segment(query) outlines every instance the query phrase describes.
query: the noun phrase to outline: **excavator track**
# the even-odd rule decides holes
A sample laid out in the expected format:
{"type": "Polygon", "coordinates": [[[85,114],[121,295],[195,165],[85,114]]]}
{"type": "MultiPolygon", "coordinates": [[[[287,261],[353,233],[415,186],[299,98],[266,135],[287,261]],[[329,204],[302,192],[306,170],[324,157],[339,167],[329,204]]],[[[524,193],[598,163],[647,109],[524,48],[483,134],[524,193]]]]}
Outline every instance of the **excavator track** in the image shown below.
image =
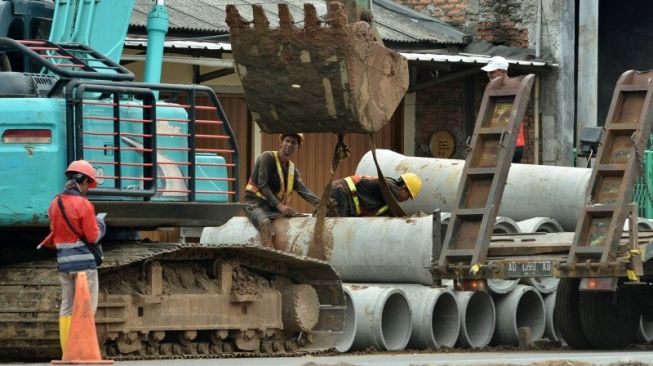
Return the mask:
{"type": "MultiPolygon", "coordinates": [[[[330,266],[323,262],[249,244],[225,247],[197,244],[159,243],[116,243],[105,246],[105,261],[99,270],[100,286],[96,325],[101,347],[106,357],[118,360],[271,356],[293,356],[330,350],[343,326],[345,303],[340,279],[330,266]]],[[[58,322],[61,289],[54,259],[15,264],[0,268],[0,357],[7,360],[30,359],[52,359],[60,356],[58,322]]]]}

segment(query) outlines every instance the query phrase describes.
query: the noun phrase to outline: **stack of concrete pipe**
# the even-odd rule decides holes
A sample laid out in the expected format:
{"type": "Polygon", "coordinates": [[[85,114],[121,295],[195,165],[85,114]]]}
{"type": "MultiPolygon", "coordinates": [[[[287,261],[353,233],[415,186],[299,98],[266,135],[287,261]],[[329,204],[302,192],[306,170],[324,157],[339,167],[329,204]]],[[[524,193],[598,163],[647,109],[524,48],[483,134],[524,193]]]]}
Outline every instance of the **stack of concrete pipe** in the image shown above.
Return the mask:
{"type": "MultiPolygon", "coordinates": [[[[578,213],[583,206],[585,193],[591,174],[591,169],[566,167],[520,164],[513,164],[510,170],[501,203],[499,215],[509,217],[515,220],[524,220],[536,217],[548,217],[556,219],[566,231],[574,231],[578,213]]],[[[387,150],[376,150],[377,158],[384,175],[390,177],[397,177],[406,172],[413,172],[419,175],[424,183],[418,200],[409,200],[401,204],[405,211],[410,214],[420,212],[430,213],[437,209],[450,212],[455,202],[464,164],[463,160],[409,157],[387,150]]],[[[370,152],[363,157],[357,167],[356,174],[363,175],[378,175],[370,152]]]]}

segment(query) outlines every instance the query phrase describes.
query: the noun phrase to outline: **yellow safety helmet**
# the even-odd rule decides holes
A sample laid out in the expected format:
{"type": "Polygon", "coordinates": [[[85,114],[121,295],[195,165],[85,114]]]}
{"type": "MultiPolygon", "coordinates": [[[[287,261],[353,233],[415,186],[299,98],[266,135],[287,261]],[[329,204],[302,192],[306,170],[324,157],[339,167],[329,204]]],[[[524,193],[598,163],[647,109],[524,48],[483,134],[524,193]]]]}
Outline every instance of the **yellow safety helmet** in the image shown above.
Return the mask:
{"type": "Polygon", "coordinates": [[[288,136],[293,136],[297,137],[299,146],[300,148],[304,141],[304,137],[303,133],[283,133],[279,135],[279,141],[282,142],[285,137],[288,136]]]}
{"type": "Polygon", "coordinates": [[[405,173],[401,175],[401,177],[408,189],[413,200],[418,196],[421,190],[422,186],[422,182],[420,178],[417,174],[408,172],[410,173],[405,173]]]}

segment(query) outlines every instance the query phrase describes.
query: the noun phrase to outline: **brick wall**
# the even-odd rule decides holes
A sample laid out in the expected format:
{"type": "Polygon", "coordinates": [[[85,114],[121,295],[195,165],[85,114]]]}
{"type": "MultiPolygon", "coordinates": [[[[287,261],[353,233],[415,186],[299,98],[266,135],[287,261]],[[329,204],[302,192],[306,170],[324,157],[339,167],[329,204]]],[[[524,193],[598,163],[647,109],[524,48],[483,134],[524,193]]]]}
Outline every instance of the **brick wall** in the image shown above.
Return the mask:
{"type": "Polygon", "coordinates": [[[421,91],[417,93],[416,109],[416,120],[415,125],[416,131],[415,152],[415,156],[431,157],[431,154],[429,145],[431,136],[436,130],[445,130],[451,133],[455,137],[456,145],[453,158],[462,159],[465,157],[465,136],[463,131],[465,111],[463,107],[463,81],[452,81],[427,90],[421,91]]]}
{"type": "Polygon", "coordinates": [[[395,2],[408,6],[425,14],[436,18],[471,34],[477,39],[512,47],[529,47],[529,31],[535,18],[535,3],[531,0],[401,0],[395,0],[395,2]]]}
{"type": "MultiPolygon", "coordinates": [[[[529,47],[529,31],[535,18],[535,2],[530,0],[396,0],[396,2],[410,7],[425,14],[436,18],[473,35],[477,39],[507,46],[524,48],[529,47]]],[[[443,129],[450,132],[455,136],[456,148],[453,158],[463,159],[466,153],[464,122],[465,116],[463,89],[463,80],[457,80],[434,87],[428,90],[422,90],[417,93],[416,111],[416,139],[415,156],[430,156],[429,139],[436,130],[443,129]]],[[[533,163],[533,119],[532,100],[524,118],[526,147],[522,163],[533,163]]],[[[476,99],[475,104],[467,113],[474,113],[474,120],[476,119],[484,89],[488,81],[485,74],[479,74],[477,81],[476,99]]]]}

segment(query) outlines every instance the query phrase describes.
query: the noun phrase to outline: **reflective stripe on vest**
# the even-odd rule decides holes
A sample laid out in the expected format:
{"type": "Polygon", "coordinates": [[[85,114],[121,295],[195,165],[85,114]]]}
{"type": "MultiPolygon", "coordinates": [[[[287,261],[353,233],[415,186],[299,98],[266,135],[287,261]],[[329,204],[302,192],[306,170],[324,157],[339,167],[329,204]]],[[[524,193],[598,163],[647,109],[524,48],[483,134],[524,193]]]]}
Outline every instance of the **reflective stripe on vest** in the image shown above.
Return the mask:
{"type": "MultiPolygon", "coordinates": [[[[283,204],[287,204],[290,200],[290,196],[293,192],[294,178],[294,163],[291,161],[289,161],[288,173],[286,180],[288,181],[288,185],[289,186],[285,187],[285,183],[283,175],[283,171],[280,159],[277,151],[273,151],[273,156],[274,154],[278,174],[280,181],[280,187],[279,191],[275,195],[283,204]]],[[[253,193],[258,197],[266,200],[265,196],[261,193],[259,187],[250,179],[246,187],[246,191],[249,191],[253,193]]]]}
{"type": "MultiPolygon", "coordinates": [[[[360,216],[362,212],[359,199],[356,188],[355,184],[360,181],[362,176],[353,176],[351,177],[347,177],[343,180],[345,180],[350,191],[354,204],[355,211],[356,215],[360,216]],[[356,178],[356,183],[354,181],[356,178]]],[[[378,216],[386,212],[390,208],[386,205],[378,209],[374,214],[374,216],[378,216]]]]}

